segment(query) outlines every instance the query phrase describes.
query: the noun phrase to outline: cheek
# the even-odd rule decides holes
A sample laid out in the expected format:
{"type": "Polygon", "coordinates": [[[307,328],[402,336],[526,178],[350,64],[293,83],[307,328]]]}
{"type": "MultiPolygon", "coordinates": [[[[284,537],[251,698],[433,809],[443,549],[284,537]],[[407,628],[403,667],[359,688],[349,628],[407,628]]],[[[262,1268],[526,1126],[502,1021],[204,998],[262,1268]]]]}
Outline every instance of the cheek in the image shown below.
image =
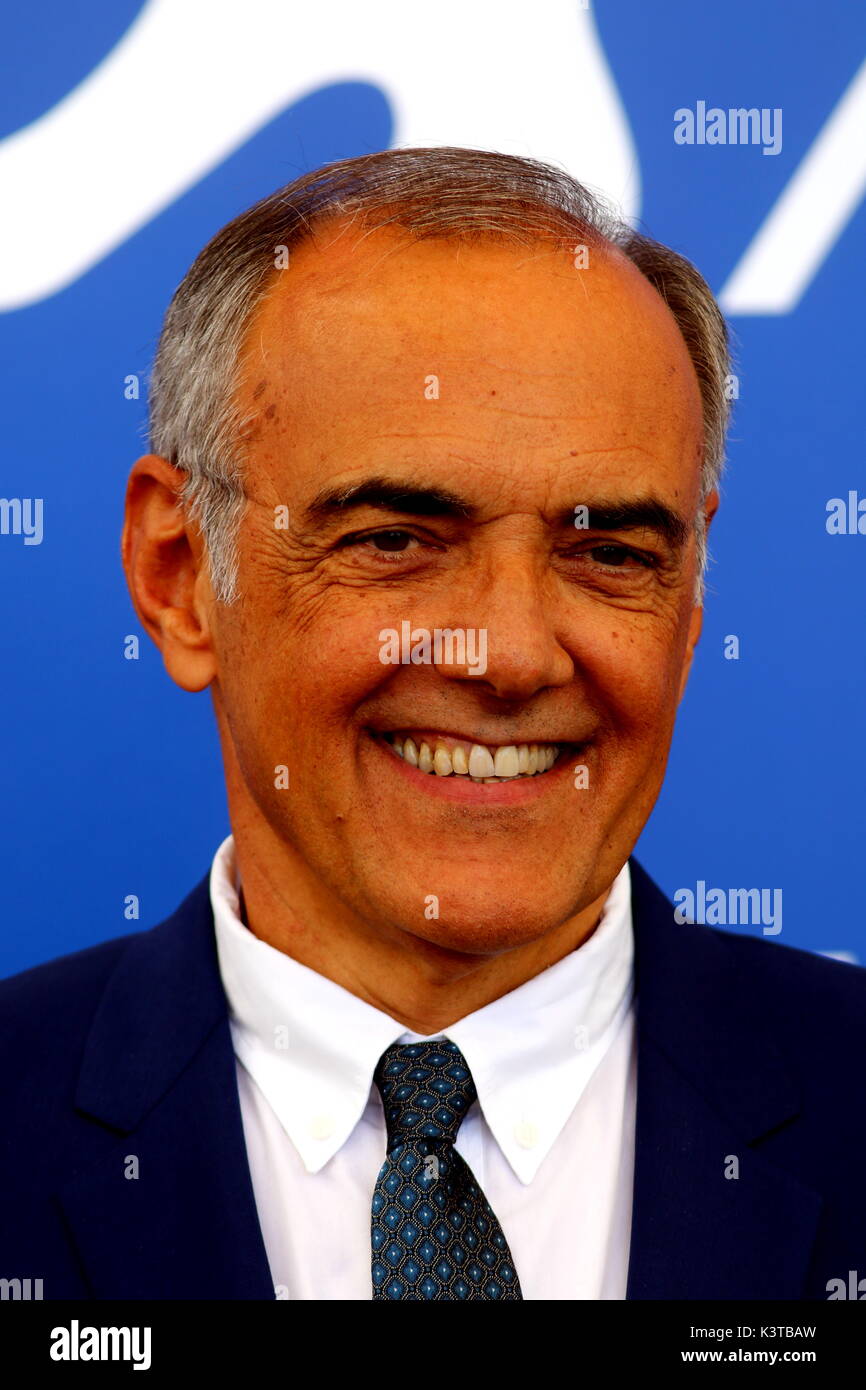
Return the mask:
{"type": "Polygon", "coordinates": [[[381,624],[366,613],[301,628],[285,613],[254,624],[238,616],[223,633],[218,646],[220,693],[234,742],[248,775],[269,779],[276,764],[289,762],[300,781],[321,762],[323,747],[329,749],[335,773],[343,754],[350,750],[345,731],[360,707],[394,676],[395,668],[379,661],[381,624]]]}
{"type": "Polygon", "coordinates": [[[598,702],[603,718],[619,735],[640,742],[672,728],[677,706],[681,673],[686,649],[687,625],[653,622],[619,623],[597,636],[583,664],[594,700],[598,702]]]}
{"type": "Polygon", "coordinates": [[[254,672],[269,709],[318,724],[349,714],[393,676],[395,667],[379,659],[384,646],[382,632],[395,629],[411,610],[412,599],[385,586],[371,591],[357,575],[336,578],[314,563],[287,565],[284,559],[277,563],[263,543],[240,573],[250,597],[246,613],[241,612],[225,661],[234,664],[240,659],[254,672]]]}

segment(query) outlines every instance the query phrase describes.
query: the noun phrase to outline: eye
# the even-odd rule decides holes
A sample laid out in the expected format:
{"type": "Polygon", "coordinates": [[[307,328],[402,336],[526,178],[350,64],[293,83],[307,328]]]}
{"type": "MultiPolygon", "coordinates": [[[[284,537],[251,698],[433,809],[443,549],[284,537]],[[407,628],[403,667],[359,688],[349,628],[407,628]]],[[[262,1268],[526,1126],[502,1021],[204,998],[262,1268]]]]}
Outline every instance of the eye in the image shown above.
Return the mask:
{"type": "Polygon", "coordinates": [[[396,563],[410,555],[414,557],[422,547],[422,542],[409,531],[395,528],[389,528],[380,531],[349,535],[340,540],[338,548],[355,551],[378,563],[396,563]]]}
{"type": "Polygon", "coordinates": [[[347,536],[340,543],[341,548],[346,547],[357,547],[368,544],[375,546],[383,553],[404,553],[409,542],[416,539],[410,532],[397,529],[389,529],[371,533],[347,536]]]}
{"type": "Polygon", "coordinates": [[[585,553],[591,555],[599,564],[609,568],[625,568],[630,567],[629,562],[643,568],[652,568],[655,563],[653,557],[633,550],[631,548],[613,543],[606,543],[589,548],[585,553]]]}
{"type": "Polygon", "coordinates": [[[364,542],[372,543],[382,551],[390,553],[398,552],[402,553],[406,550],[409,542],[415,539],[409,532],[398,530],[387,530],[369,534],[364,537],[355,538],[355,543],[364,542]]]}

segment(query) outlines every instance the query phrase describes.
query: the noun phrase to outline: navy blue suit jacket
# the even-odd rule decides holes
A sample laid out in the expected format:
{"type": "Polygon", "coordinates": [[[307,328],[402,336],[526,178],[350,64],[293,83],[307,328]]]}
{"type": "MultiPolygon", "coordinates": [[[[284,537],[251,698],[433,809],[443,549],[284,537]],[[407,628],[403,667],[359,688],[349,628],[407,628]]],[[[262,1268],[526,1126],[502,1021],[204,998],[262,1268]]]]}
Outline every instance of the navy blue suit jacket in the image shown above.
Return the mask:
{"type": "MultiPolygon", "coordinates": [[[[220,982],[206,876],[167,922],[55,961],[0,982],[0,1278],[43,1278],[44,1298],[272,1299],[274,1295],[247,1163],[225,996],[220,982]],[[138,1160],[138,1179],[125,1177],[130,1155],[138,1160]]],[[[672,905],[632,860],[637,986],[638,1085],[633,1220],[627,1296],[631,1299],[826,1299],[828,1280],[866,1275],[866,1112],[863,1077],[866,1060],[866,971],[767,941],[675,922],[672,905]]]]}

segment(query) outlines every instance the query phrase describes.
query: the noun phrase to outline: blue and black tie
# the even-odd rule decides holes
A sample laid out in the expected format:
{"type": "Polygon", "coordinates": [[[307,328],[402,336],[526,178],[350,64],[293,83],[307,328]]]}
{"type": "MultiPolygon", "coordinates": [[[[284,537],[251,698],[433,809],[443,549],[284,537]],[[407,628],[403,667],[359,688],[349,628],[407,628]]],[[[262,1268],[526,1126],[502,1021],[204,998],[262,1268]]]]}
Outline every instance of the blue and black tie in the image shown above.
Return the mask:
{"type": "Polygon", "coordinates": [[[501,1226],[464,1159],[453,1147],[457,1132],[477,1093],[468,1065],[456,1044],[446,1040],[389,1046],[378,1063],[373,1077],[382,1097],[387,1129],[387,1155],[375,1185],[372,1206],[372,1300],[523,1300],[514,1263],[501,1226]]]}

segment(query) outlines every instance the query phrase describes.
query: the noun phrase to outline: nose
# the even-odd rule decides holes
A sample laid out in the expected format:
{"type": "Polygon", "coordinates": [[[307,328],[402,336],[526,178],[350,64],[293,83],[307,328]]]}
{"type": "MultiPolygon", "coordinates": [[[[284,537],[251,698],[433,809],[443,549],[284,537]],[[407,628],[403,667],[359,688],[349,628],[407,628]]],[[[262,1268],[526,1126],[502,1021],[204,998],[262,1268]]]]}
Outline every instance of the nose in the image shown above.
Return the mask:
{"type": "Polygon", "coordinates": [[[483,569],[476,572],[470,591],[459,605],[460,615],[472,624],[465,629],[465,660],[454,661],[454,651],[441,651],[433,663],[440,674],[452,680],[470,681],[502,700],[526,701],[545,688],[567,685],[574,679],[575,664],[558,635],[555,618],[556,607],[551,578],[535,556],[499,555],[483,569]]]}

